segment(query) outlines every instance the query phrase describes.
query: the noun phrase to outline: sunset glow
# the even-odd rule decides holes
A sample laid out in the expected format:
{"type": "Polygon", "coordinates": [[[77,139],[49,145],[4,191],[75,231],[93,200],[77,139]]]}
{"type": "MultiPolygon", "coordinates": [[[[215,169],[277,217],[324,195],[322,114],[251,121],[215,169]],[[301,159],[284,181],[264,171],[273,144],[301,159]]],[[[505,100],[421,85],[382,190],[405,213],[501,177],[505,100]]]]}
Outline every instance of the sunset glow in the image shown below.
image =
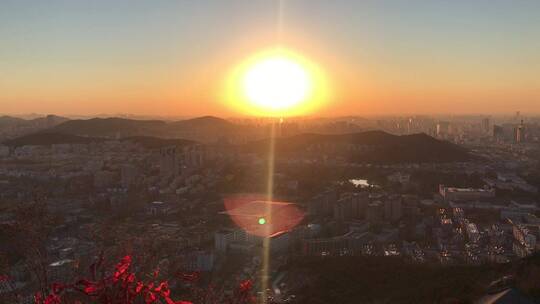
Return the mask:
{"type": "Polygon", "coordinates": [[[253,55],[233,68],[226,84],[226,103],[236,111],[242,113],[263,116],[287,116],[307,114],[320,107],[328,99],[327,84],[320,69],[313,63],[293,52],[282,48],[275,48],[253,55]]]}
{"type": "Polygon", "coordinates": [[[299,64],[284,57],[270,57],[256,63],[248,69],[243,80],[243,88],[247,97],[255,106],[272,110],[284,110],[295,106],[305,99],[311,89],[311,82],[307,73],[299,64]]]}

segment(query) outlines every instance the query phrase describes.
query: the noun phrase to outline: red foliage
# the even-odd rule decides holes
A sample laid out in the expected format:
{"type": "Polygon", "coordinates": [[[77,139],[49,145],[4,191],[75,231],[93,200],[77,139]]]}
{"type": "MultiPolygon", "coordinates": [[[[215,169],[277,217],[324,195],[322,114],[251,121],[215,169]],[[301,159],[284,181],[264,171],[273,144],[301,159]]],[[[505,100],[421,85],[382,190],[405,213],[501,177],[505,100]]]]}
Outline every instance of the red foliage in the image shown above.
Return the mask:
{"type": "Polygon", "coordinates": [[[237,300],[237,302],[244,303],[248,303],[255,302],[255,300],[251,295],[251,291],[253,287],[253,284],[251,280],[246,280],[241,282],[239,287],[235,295],[235,300],[237,300]]]}
{"type": "Polygon", "coordinates": [[[240,291],[243,292],[248,292],[250,291],[252,287],[252,283],[251,280],[246,280],[240,283],[240,291]]]}
{"type": "MultiPolygon", "coordinates": [[[[176,301],[171,298],[171,292],[167,281],[155,282],[146,282],[137,279],[136,275],[132,270],[132,256],[124,256],[119,263],[115,265],[115,270],[112,275],[107,276],[103,275],[100,279],[96,276],[97,270],[103,265],[103,258],[101,255],[96,262],[90,266],[90,279],[82,278],[71,284],[65,284],[55,283],[51,285],[49,294],[45,296],[41,292],[35,293],[34,300],[34,304],[65,304],[62,296],[67,292],[77,292],[84,297],[87,297],[92,303],[111,304],[132,304],[142,302],[146,304],[158,304],[162,303],[171,304],[193,304],[192,302],[186,301],[176,301]]],[[[241,283],[235,295],[234,303],[251,303],[253,299],[250,295],[252,287],[252,283],[249,279],[241,283]]],[[[198,272],[180,274],[180,278],[186,282],[193,282],[199,279],[199,274],[198,272]]],[[[158,278],[159,271],[155,270],[153,275],[154,280],[158,278]]],[[[76,300],[75,304],[82,304],[76,300]]]]}
{"type": "Polygon", "coordinates": [[[155,304],[159,303],[176,304],[191,304],[190,302],[182,301],[175,301],[171,299],[167,280],[157,284],[153,282],[144,282],[137,279],[135,273],[131,272],[131,268],[132,260],[131,256],[125,256],[121,260],[115,267],[115,271],[112,275],[97,279],[96,276],[97,269],[102,265],[103,261],[102,256],[98,261],[90,267],[92,279],[81,279],[72,284],[65,284],[54,283],[50,289],[50,294],[45,297],[40,293],[35,294],[35,304],[62,304],[62,294],[67,290],[80,292],[98,303],[107,304],[130,304],[134,303],[136,299],[143,299],[145,304],[155,304]]]}

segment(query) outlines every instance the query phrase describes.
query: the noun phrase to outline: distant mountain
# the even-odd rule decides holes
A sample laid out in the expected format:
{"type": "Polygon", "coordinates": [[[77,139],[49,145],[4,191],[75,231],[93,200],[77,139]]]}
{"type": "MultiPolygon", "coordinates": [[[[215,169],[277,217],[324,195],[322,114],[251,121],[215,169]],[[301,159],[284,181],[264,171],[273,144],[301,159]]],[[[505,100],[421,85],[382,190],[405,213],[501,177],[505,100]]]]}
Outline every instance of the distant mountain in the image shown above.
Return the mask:
{"type": "Polygon", "coordinates": [[[170,138],[180,138],[198,141],[213,141],[222,137],[229,136],[241,130],[238,126],[226,120],[220,118],[209,116],[173,122],[167,122],[159,120],[138,120],[119,118],[96,118],[84,120],[71,120],[58,125],[46,132],[63,133],[84,136],[107,137],[119,137],[146,136],[170,138]]]}
{"type": "Polygon", "coordinates": [[[36,133],[27,135],[13,139],[2,142],[6,145],[15,147],[27,145],[31,145],[46,146],[56,144],[87,144],[93,142],[100,142],[104,140],[102,138],[86,137],[68,134],[54,133],[36,133]]]}
{"type": "Polygon", "coordinates": [[[48,116],[29,119],[25,119],[16,117],[8,116],[0,116],[0,140],[2,139],[18,137],[36,132],[45,129],[53,127],[70,119],[54,115],[48,115],[48,116]]]}
{"type": "MultiPolygon", "coordinates": [[[[47,146],[55,144],[86,144],[94,142],[102,142],[107,139],[100,137],[91,137],[60,133],[54,133],[41,132],[23,136],[17,138],[4,141],[2,144],[15,147],[27,145],[47,146]]],[[[150,149],[155,148],[159,148],[172,145],[179,146],[194,144],[195,142],[189,140],[179,139],[168,139],[146,136],[134,136],[120,139],[120,140],[139,144],[150,149]]]]}
{"type": "Polygon", "coordinates": [[[178,121],[170,123],[170,127],[177,129],[186,129],[193,128],[198,129],[202,128],[213,129],[236,129],[238,126],[227,120],[220,118],[212,116],[205,116],[201,117],[185,120],[178,121]]]}
{"type": "Polygon", "coordinates": [[[31,120],[29,120],[32,124],[48,128],[53,127],[64,122],[69,121],[69,118],[64,117],[55,115],[46,115],[48,116],[36,118],[31,120]]]}
{"type": "MultiPolygon", "coordinates": [[[[449,142],[438,140],[423,133],[418,134],[397,136],[381,131],[366,131],[368,132],[335,135],[305,134],[283,138],[277,138],[275,144],[275,150],[278,155],[289,156],[317,156],[326,155],[343,157],[353,162],[387,163],[413,162],[417,163],[428,162],[445,162],[470,160],[472,156],[464,149],[449,142]]],[[[269,146],[269,139],[249,144],[247,149],[260,153],[267,153],[269,146]]]]}
{"type": "Polygon", "coordinates": [[[45,131],[48,132],[60,133],[84,136],[103,137],[120,137],[142,135],[158,134],[162,132],[166,125],[165,122],[157,120],[137,120],[118,118],[91,118],[93,119],[81,120],[70,120],[45,131]]]}
{"type": "Polygon", "coordinates": [[[7,116],[3,115],[5,116],[0,116],[0,128],[10,127],[13,126],[21,124],[23,124],[28,121],[23,119],[10,116],[7,116]]]}
{"type": "Polygon", "coordinates": [[[227,120],[211,116],[206,116],[192,119],[173,122],[168,125],[168,131],[171,136],[178,138],[182,138],[204,142],[210,142],[218,140],[225,137],[233,137],[238,134],[242,133],[245,129],[227,120]]]}
{"type": "Polygon", "coordinates": [[[41,117],[30,119],[25,119],[11,116],[7,116],[3,115],[5,116],[0,116],[0,127],[13,126],[19,125],[32,126],[51,127],[66,121],[70,119],[63,117],[55,115],[49,115],[41,117]]]}

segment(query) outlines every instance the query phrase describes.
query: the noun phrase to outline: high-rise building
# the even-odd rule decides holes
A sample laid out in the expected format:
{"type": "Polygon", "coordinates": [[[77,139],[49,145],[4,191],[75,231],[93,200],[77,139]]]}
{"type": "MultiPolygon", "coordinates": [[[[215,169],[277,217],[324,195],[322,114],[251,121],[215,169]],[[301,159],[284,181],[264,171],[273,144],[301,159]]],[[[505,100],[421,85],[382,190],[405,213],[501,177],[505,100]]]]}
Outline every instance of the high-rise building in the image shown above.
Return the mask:
{"type": "Polygon", "coordinates": [[[523,122],[523,120],[521,120],[520,124],[516,127],[515,140],[516,143],[520,143],[524,141],[525,129],[523,122]]]}
{"type": "Polygon", "coordinates": [[[214,243],[216,251],[221,252],[226,252],[228,249],[231,243],[236,242],[245,242],[247,239],[247,234],[244,230],[240,229],[223,229],[216,232],[214,236],[214,243]]]}
{"type": "Polygon", "coordinates": [[[439,121],[437,124],[437,137],[444,137],[450,134],[450,122],[446,121],[439,121]]]}
{"type": "Polygon", "coordinates": [[[160,149],[160,174],[162,178],[168,178],[176,176],[178,172],[178,166],[177,153],[176,146],[165,147],[160,149]]]}
{"type": "Polygon", "coordinates": [[[204,164],[204,163],[206,159],[206,151],[204,146],[202,145],[190,145],[192,146],[188,146],[183,149],[183,165],[187,166],[188,167],[199,167],[204,164]]]}
{"type": "Polygon", "coordinates": [[[312,215],[319,216],[325,216],[333,214],[333,206],[338,199],[336,191],[330,189],[314,197],[311,202],[308,206],[308,213],[312,215]]]}
{"type": "Polygon", "coordinates": [[[400,195],[395,197],[391,197],[386,200],[384,204],[384,216],[385,220],[390,221],[394,221],[400,219],[402,216],[402,203],[400,195]]]}
{"type": "Polygon", "coordinates": [[[382,202],[378,201],[376,201],[369,204],[368,205],[366,211],[366,220],[370,221],[371,222],[378,222],[382,220],[384,213],[382,202]]]}
{"type": "Polygon", "coordinates": [[[335,203],[333,207],[333,211],[334,219],[340,221],[342,221],[350,218],[351,214],[351,202],[352,201],[347,198],[342,198],[335,203]]]}
{"type": "Polygon", "coordinates": [[[364,193],[344,193],[338,201],[334,205],[334,218],[337,220],[344,220],[364,218],[365,216],[367,205],[369,204],[369,200],[368,193],[366,192],[364,193]]]}
{"type": "Polygon", "coordinates": [[[213,253],[209,252],[201,251],[196,251],[188,254],[182,257],[182,269],[186,271],[197,272],[204,272],[211,271],[214,266],[214,262],[215,258],[213,253]]]}
{"type": "Polygon", "coordinates": [[[361,193],[353,193],[350,195],[351,203],[351,216],[354,218],[360,219],[365,218],[367,206],[370,202],[369,198],[369,194],[367,192],[363,192],[361,193]]]}
{"type": "Polygon", "coordinates": [[[502,126],[497,125],[493,125],[493,129],[492,134],[493,138],[497,141],[503,141],[504,139],[504,130],[502,126]]]}
{"type": "Polygon", "coordinates": [[[490,130],[491,130],[490,125],[490,119],[491,118],[487,117],[482,120],[482,128],[484,133],[489,134],[490,130]]]}
{"type": "Polygon", "coordinates": [[[418,206],[419,200],[418,196],[414,195],[403,195],[402,198],[402,209],[403,217],[404,217],[410,220],[415,218],[420,214],[420,210],[418,206]]]}
{"type": "Polygon", "coordinates": [[[123,188],[128,188],[134,184],[136,183],[137,179],[139,173],[137,167],[128,164],[121,167],[121,183],[123,188]]]}

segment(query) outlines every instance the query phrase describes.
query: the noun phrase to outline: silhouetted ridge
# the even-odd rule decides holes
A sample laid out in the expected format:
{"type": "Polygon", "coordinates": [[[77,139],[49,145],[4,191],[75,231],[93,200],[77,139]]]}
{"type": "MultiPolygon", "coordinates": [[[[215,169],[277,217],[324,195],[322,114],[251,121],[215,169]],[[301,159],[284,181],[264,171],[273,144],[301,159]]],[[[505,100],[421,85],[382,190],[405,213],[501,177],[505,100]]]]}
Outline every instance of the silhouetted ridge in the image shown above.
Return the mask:
{"type": "Polygon", "coordinates": [[[78,135],[104,137],[129,135],[146,134],[149,132],[156,132],[163,128],[166,124],[165,122],[157,120],[135,120],[119,118],[91,118],[93,119],[81,120],[71,120],[58,125],[49,130],[54,132],[78,135]]]}
{"type": "Polygon", "coordinates": [[[208,116],[173,122],[167,122],[159,120],[138,120],[119,118],[96,118],[84,120],[71,120],[58,125],[53,128],[45,131],[48,132],[61,133],[85,136],[106,137],[115,137],[119,138],[135,136],[147,136],[169,138],[182,138],[199,141],[214,140],[222,136],[229,135],[239,129],[236,125],[226,120],[220,118],[208,116]]]}
{"type": "Polygon", "coordinates": [[[212,116],[205,116],[186,120],[178,121],[169,124],[175,129],[196,128],[205,128],[220,129],[224,130],[233,129],[237,127],[236,125],[224,119],[212,116]]]}
{"type": "Polygon", "coordinates": [[[0,127],[5,127],[16,124],[21,124],[26,122],[27,121],[23,119],[4,115],[5,116],[0,116],[0,127]]]}
{"type": "MultiPolygon", "coordinates": [[[[365,132],[333,135],[313,134],[304,134],[276,139],[275,150],[278,156],[309,156],[325,154],[331,156],[340,156],[352,162],[382,163],[411,162],[415,163],[430,162],[441,162],[464,161],[471,159],[471,155],[464,149],[452,143],[436,139],[423,133],[399,136],[380,131],[369,131],[365,132]]],[[[263,140],[251,144],[248,148],[254,152],[267,153],[269,145],[269,140],[263,140]]]]}
{"type": "Polygon", "coordinates": [[[0,116],[0,128],[23,127],[34,132],[41,129],[52,127],[61,123],[70,120],[67,118],[55,115],[48,115],[43,117],[39,117],[32,119],[26,119],[9,116],[0,116]]]}

